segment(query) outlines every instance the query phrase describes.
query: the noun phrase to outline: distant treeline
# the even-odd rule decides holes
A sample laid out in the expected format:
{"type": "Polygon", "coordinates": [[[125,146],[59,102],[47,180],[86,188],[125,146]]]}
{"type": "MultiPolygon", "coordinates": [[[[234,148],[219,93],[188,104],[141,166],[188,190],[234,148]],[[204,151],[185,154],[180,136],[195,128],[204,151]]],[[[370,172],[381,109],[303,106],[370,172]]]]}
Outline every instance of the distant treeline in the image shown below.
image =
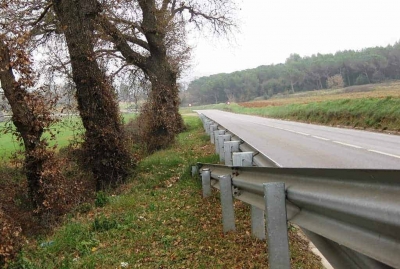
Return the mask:
{"type": "Polygon", "coordinates": [[[367,48],[360,51],[347,50],[338,52],[334,54],[320,54],[302,57],[297,54],[291,54],[284,64],[269,65],[227,74],[218,74],[207,77],[202,77],[193,81],[189,85],[188,90],[182,93],[182,104],[185,105],[190,103],[196,105],[218,103],[230,101],[242,102],[251,100],[257,97],[269,98],[277,94],[285,94],[294,92],[336,88],[380,82],[385,80],[400,79],[400,42],[384,47],[367,48]]]}

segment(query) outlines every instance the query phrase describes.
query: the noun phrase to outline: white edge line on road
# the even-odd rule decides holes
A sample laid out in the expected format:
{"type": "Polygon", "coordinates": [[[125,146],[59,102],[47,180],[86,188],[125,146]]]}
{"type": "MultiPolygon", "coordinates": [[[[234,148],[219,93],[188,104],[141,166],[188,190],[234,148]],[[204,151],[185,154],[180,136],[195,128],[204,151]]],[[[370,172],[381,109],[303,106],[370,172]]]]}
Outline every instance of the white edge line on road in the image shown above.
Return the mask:
{"type": "Polygon", "coordinates": [[[324,140],[324,141],[328,141],[331,140],[323,137],[315,136],[311,136],[317,139],[324,140]]]}
{"type": "Polygon", "coordinates": [[[297,132],[297,130],[295,133],[307,136],[310,136],[310,134],[305,133],[301,132],[297,132]]]}
{"type": "Polygon", "coordinates": [[[374,150],[368,149],[368,151],[384,155],[396,158],[399,158],[400,160],[400,156],[396,155],[383,152],[374,150]]]}
{"type": "Polygon", "coordinates": [[[305,133],[292,130],[288,129],[282,129],[293,133],[304,135],[306,136],[310,136],[310,134],[305,133]]]}
{"type": "Polygon", "coordinates": [[[345,143],[338,141],[332,141],[332,142],[343,145],[355,148],[362,149],[362,147],[350,144],[345,143]]]}

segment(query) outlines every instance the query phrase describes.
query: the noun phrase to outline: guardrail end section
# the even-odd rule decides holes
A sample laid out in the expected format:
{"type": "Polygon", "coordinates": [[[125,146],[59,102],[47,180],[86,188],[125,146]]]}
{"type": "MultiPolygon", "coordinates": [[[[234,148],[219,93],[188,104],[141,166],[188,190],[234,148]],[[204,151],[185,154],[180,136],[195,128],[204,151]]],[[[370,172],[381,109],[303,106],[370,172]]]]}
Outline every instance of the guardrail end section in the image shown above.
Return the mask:
{"type": "Polygon", "coordinates": [[[267,235],[269,257],[270,269],[290,269],[290,255],[289,250],[287,226],[286,203],[285,184],[282,182],[263,183],[265,206],[265,211],[267,235]]]}
{"type": "Polygon", "coordinates": [[[234,231],[236,230],[235,225],[235,221],[234,208],[232,190],[232,180],[230,175],[224,175],[219,177],[220,189],[221,201],[223,224],[223,232],[225,233],[230,231],[234,231]]]}
{"type": "Polygon", "coordinates": [[[198,167],[197,165],[192,165],[191,168],[191,176],[193,177],[197,176],[199,172],[198,167]]]}

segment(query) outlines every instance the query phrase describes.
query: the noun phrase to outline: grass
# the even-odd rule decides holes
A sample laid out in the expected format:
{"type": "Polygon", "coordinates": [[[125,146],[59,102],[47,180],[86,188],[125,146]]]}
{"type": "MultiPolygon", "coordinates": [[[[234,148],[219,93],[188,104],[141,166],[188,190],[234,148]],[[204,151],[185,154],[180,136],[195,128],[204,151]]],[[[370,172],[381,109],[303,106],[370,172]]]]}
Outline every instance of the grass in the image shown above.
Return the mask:
{"type": "MultiPolygon", "coordinates": [[[[83,130],[81,122],[79,118],[74,116],[64,118],[59,122],[50,127],[49,131],[45,132],[44,137],[49,139],[49,145],[52,146],[56,144],[61,148],[67,146],[73,139],[78,139],[83,130]],[[56,135],[56,139],[50,139],[50,131],[56,135]]],[[[21,149],[22,147],[17,139],[17,137],[5,130],[14,130],[15,128],[11,122],[4,122],[0,124],[0,155],[3,160],[8,160],[12,154],[21,149]]]]}
{"type": "MultiPolygon", "coordinates": [[[[58,149],[65,147],[69,145],[71,141],[78,140],[79,142],[82,133],[84,132],[81,120],[78,116],[70,116],[63,118],[57,123],[50,127],[50,131],[55,134],[55,139],[50,139],[50,132],[45,132],[44,137],[48,139],[50,146],[58,145],[58,149]]],[[[3,161],[7,161],[13,154],[22,148],[19,142],[16,137],[9,132],[5,133],[6,130],[14,130],[15,128],[10,121],[6,122],[0,123],[0,157],[3,161]]],[[[132,119],[136,117],[136,113],[123,113],[123,119],[125,123],[132,119]]]]}
{"type": "Polygon", "coordinates": [[[275,118],[330,125],[334,125],[354,127],[364,129],[384,130],[398,132],[400,131],[400,82],[391,82],[393,83],[376,84],[357,86],[342,89],[307,92],[273,98],[268,100],[226,105],[226,104],[213,105],[182,109],[182,111],[187,111],[199,109],[219,109],[242,114],[247,114],[275,118]]]}
{"type": "MultiPolygon", "coordinates": [[[[14,268],[196,268],[267,268],[266,243],[250,237],[250,217],[249,207],[239,201],[234,202],[237,222],[237,233],[223,234],[219,193],[214,191],[212,197],[205,199],[201,198],[201,185],[199,180],[189,175],[190,165],[198,162],[217,162],[219,157],[214,154],[214,147],[209,142],[209,137],[204,134],[201,122],[197,117],[185,116],[185,120],[188,125],[188,130],[180,135],[175,145],[169,149],[153,154],[140,162],[136,176],[107,199],[101,195],[100,200],[107,200],[99,207],[92,207],[88,213],[83,214],[77,213],[65,220],[65,224],[48,236],[34,240],[30,239],[30,244],[26,246],[14,268]]],[[[290,237],[293,268],[321,268],[319,259],[308,251],[308,244],[297,235],[298,231],[291,226],[290,237]]]]}

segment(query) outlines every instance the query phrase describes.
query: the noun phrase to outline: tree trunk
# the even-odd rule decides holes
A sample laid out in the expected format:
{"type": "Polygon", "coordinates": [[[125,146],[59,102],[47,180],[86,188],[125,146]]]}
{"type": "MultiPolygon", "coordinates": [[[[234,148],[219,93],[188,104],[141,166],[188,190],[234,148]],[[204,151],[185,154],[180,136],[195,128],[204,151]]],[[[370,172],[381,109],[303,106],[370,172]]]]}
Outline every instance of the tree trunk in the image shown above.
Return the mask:
{"type": "Polygon", "coordinates": [[[292,80],[290,80],[292,93],[294,93],[294,84],[292,80]]]}
{"type": "Polygon", "coordinates": [[[40,192],[40,181],[42,172],[42,168],[45,158],[43,155],[35,154],[46,146],[41,143],[41,137],[43,133],[43,126],[41,125],[37,116],[34,112],[34,108],[30,107],[27,101],[33,97],[22,87],[16,80],[10,65],[10,54],[7,45],[0,41],[0,76],[1,86],[10,105],[13,115],[12,120],[23,141],[25,149],[25,167],[28,184],[28,190],[31,201],[34,207],[37,208],[42,205],[44,200],[43,193],[40,192]]]}
{"type": "Polygon", "coordinates": [[[371,82],[368,74],[369,73],[365,71],[364,73],[366,76],[368,83],[369,85],[371,82]]]}
{"type": "Polygon", "coordinates": [[[73,79],[76,84],[78,107],[83,124],[86,130],[83,147],[86,160],[96,179],[98,190],[111,186],[115,186],[126,178],[131,160],[129,153],[124,142],[124,135],[121,118],[118,108],[115,91],[97,64],[94,52],[94,41],[93,37],[94,21],[101,10],[100,6],[96,0],[53,0],[54,10],[63,28],[71,60],[73,79]]]}
{"type": "Polygon", "coordinates": [[[179,112],[179,92],[176,82],[178,73],[177,68],[172,65],[167,54],[166,41],[166,32],[169,14],[166,10],[162,11],[157,9],[156,1],[152,0],[137,0],[143,15],[143,21],[140,28],[146,38],[147,43],[146,48],[149,52],[149,56],[144,56],[134,51],[120,32],[106,17],[99,17],[99,22],[107,34],[111,36],[116,47],[126,59],[128,63],[133,64],[140,68],[148,77],[152,86],[147,103],[143,107],[142,112],[138,120],[143,140],[149,152],[164,148],[172,144],[175,140],[175,136],[185,128],[183,120],[179,112]]]}
{"type": "Polygon", "coordinates": [[[322,82],[321,83],[321,79],[319,76],[318,80],[319,84],[319,89],[323,89],[322,82]]]}
{"type": "Polygon", "coordinates": [[[344,70],[346,70],[346,74],[347,80],[348,85],[346,86],[351,86],[351,80],[350,82],[349,72],[347,68],[344,70]]]}
{"type": "Polygon", "coordinates": [[[152,89],[150,93],[148,102],[144,107],[141,118],[144,120],[142,126],[143,134],[146,139],[147,149],[152,152],[170,145],[174,142],[175,136],[185,128],[182,117],[179,112],[179,91],[176,83],[177,77],[177,72],[171,64],[168,57],[165,41],[165,25],[158,25],[164,23],[160,20],[163,16],[154,12],[156,9],[155,1],[140,0],[138,1],[143,13],[143,21],[142,26],[149,46],[150,56],[147,62],[144,72],[148,75],[152,85],[152,89]]]}
{"type": "Polygon", "coordinates": [[[170,65],[167,61],[162,64],[158,61],[153,61],[151,65],[152,74],[157,74],[149,76],[152,86],[149,98],[142,111],[139,121],[141,125],[142,135],[145,139],[148,152],[152,152],[166,147],[170,145],[174,142],[176,134],[184,130],[184,123],[182,117],[179,112],[179,92],[176,83],[176,74],[171,70],[165,67],[170,65]]]}

